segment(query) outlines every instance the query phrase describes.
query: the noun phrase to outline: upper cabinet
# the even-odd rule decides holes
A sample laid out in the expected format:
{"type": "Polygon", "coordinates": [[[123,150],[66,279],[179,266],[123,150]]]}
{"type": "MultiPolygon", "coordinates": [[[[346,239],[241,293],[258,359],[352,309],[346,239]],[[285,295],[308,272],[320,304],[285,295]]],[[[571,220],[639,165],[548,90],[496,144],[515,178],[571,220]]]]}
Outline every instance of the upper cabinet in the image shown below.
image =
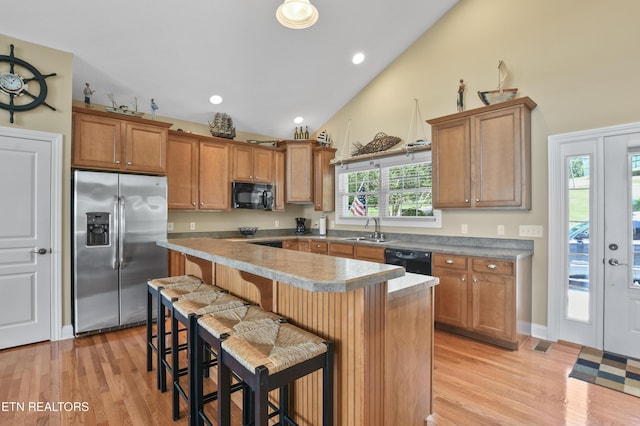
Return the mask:
{"type": "Polygon", "coordinates": [[[167,170],[168,190],[168,209],[187,210],[229,210],[231,205],[230,182],[230,147],[228,141],[224,139],[185,133],[174,131],[169,131],[169,158],[167,170]]]}
{"type": "Polygon", "coordinates": [[[430,120],[427,121],[432,127],[433,197],[433,207],[439,209],[475,208],[482,209],[531,209],[531,111],[537,106],[528,96],[501,103],[430,120]]]}
{"type": "Polygon", "coordinates": [[[235,181],[265,183],[272,183],[274,171],[274,154],[272,149],[252,146],[248,144],[234,144],[231,149],[232,163],[232,180],[235,181]]]}
{"type": "Polygon", "coordinates": [[[73,149],[72,166],[84,168],[155,174],[166,174],[168,129],[172,124],[111,113],[103,111],[73,107],[73,149]]]}
{"type": "Polygon", "coordinates": [[[283,141],[278,145],[286,148],[286,185],[285,198],[287,203],[314,203],[314,210],[321,211],[334,211],[334,171],[330,161],[334,158],[336,150],[332,148],[318,146],[316,141],[310,140],[296,140],[294,141],[283,141]]]}

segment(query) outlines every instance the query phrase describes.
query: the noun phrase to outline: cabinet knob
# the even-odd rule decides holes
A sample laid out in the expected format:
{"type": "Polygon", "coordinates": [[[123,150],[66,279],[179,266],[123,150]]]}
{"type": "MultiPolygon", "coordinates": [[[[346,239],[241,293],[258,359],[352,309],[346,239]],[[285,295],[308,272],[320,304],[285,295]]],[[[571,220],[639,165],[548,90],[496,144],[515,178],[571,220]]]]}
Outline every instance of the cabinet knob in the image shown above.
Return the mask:
{"type": "Polygon", "coordinates": [[[127,165],[132,165],[132,162],[127,162],[127,165]]]}
{"type": "MultiPolygon", "coordinates": [[[[253,176],[249,176],[249,179],[253,179],[254,177],[253,176]]],[[[256,176],[256,178],[257,178],[257,177],[256,176]]]]}
{"type": "Polygon", "coordinates": [[[477,197],[475,201],[477,202],[480,202],[480,199],[478,198],[477,197]]]}
{"type": "Polygon", "coordinates": [[[201,202],[200,205],[203,206],[204,204],[204,202],[201,202]]]}
{"type": "Polygon", "coordinates": [[[466,278],[464,276],[460,278],[461,282],[466,282],[466,278]]]}
{"type": "Polygon", "coordinates": [[[191,205],[196,206],[196,203],[194,202],[191,203],[193,204],[191,205]]]}
{"type": "Polygon", "coordinates": [[[491,269],[495,269],[497,268],[497,264],[491,263],[493,264],[489,264],[488,263],[487,268],[491,269]]]}
{"type": "Polygon", "coordinates": [[[452,259],[446,259],[445,262],[447,264],[453,264],[456,262],[452,259]]]}
{"type": "Polygon", "coordinates": [[[465,203],[469,203],[469,199],[465,199],[464,203],[465,201],[465,203]]]}
{"type": "Polygon", "coordinates": [[[474,282],[472,283],[478,283],[478,280],[475,276],[472,281],[474,282]]]}
{"type": "Polygon", "coordinates": [[[120,164],[120,162],[121,161],[117,160],[116,159],[115,164],[120,164]]]}

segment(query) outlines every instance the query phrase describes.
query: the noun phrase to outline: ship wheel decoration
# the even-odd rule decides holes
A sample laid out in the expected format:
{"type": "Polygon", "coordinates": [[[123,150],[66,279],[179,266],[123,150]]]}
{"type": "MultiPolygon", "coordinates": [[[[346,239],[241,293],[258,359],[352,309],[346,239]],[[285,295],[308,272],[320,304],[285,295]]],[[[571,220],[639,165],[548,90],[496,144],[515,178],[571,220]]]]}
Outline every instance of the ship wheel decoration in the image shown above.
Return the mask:
{"type": "Polygon", "coordinates": [[[8,102],[5,102],[5,97],[0,95],[0,108],[9,111],[10,117],[10,123],[14,123],[14,112],[20,112],[27,111],[43,105],[55,111],[56,109],[45,102],[47,94],[47,85],[45,79],[56,75],[56,73],[44,75],[37,70],[34,66],[25,61],[14,56],[14,45],[10,44],[10,55],[0,55],[0,92],[8,97],[8,102]],[[4,61],[9,64],[8,72],[3,66],[4,61]],[[27,71],[32,77],[23,77],[20,73],[24,75],[27,71]]]}

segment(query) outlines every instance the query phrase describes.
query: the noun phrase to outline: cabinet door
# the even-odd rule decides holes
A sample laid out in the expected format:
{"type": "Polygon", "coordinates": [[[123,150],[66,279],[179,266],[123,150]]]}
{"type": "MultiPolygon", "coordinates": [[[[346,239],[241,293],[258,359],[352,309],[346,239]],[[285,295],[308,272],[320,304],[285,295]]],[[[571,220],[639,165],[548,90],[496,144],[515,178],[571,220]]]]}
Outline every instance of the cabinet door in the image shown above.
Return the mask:
{"type": "Polygon", "coordinates": [[[453,269],[433,267],[433,276],[438,277],[440,281],[435,291],[435,321],[446,324],[463,328],[467,328],[468,296],[467,272],[453,269]]]}
{"type": "Polygon", "coordinates": [[[232,161],[232,180],[236,181],[253,182],[254,177],[253,174],[253,154],[254,150],[252,146],[232,145],[231,151],[232,161]]]}
{"type": "Polygon", "coordinates": [[[318,241],[312,240],[309,245],[309,251],[313,253],[321,254],[325,254],[326,255],[328,251],[328,243],[325,241],[318,241]]]}
{"type": "Polygon", "coordinates": [[[200,142],[199,155],[199,209],[222,210],[229,210],[231,204],[230,185],[229,158],[229,147],[227,143],[200,142]]]}
{"type": "Polygon", "coordinates": [[[273,150],[254,148],[253,157],[253,178],[255,182],[266,183],[272,183],[273,181],[274,168],[273,161],[273,150]]]}
{"type": "Polygon", "coordinates": [[[298,241],[298,251],[310,252],[310,243],[309,241],[301,240],[303,241],[298,241]]]}
{"type": "Polygon", "coordinates": [[[102,169],[121,170],[122,146],[121,120],[98,116],[73,113],[73,165],[80,167],[88,167],[102,169]]]}
{"type": "Polygon", "coordinates": [[[347,258],[354,258],[354,247],[352,244],[336,243],[330,242],[328,246],[328,255],[333,256],[347,258]]]}
{"type": "Polygon", "coordinates": [[[313,201],[313,191],[312,184],[313,176],[312,145],[309,143],[291,143],[287,145],[286,156],[286,201],[292,203],[308,203],[313,201]]]}
{"type": "Polygon", "coordinates": [[[470,170],[470,119],[466,118],[432,126],[433,196],[433,208],[459,208],[470,207],[471,203],[470,194],[471,185],[470,170]]]}
{"type": "Polygon", "coordinates": [[[273,155],[274,157],[274,211],[285,211],[285,151],[274,151],[273,155]]]}
{"type": "Polygon", "coordinates": [[[514,298],[514,279],[510,276],[495,274],[474,274],[472,276],[472,313],[469,327],[474,331],[496,338],[510,341],[515,338],[515,330],[513,322],[516,317],[514,298]]]}
{"type": "Polygon", "coordinates": [[[523,151],[524,147],[521,132],[521,115],[522,107],[515,107],[474,116],[474,142],[472,146],[472,175],[476,177],[474,184],[474,205],[479,208],[502,207],[521,207],[523,203],[524,164],[523,151]]]}
{"type": "Polygon", "coordinates": [[[193,210],[197,209],[198,195],[198,162],[199,144],[197,140],[176,137],[169,140],[168,147],[167,173],[168,189],[168,209],[193,210]]]}
{"type": "Polygon", "coordinates": [[[125,123],[126,137],[126,151],[124,168],[129,171],[135,171],[151,173],[166,174],[166,163],[167,143],[168,133],[166,128],[160,128],[148,125],[136,123],[125,123]]]}
{"type": "Polygon", "coordinates": [[[385,263],[384,252],[385,248],[381,247],[374,247],[363,245],[355,245],[355,259],[375,262],[380,263],[385,263]]]}
{"type": "Polygon", "coordinates": [[[314,151],[314,210],[319,211],[335,211],[335,206],[334,191],[335,183],[334,168],[330,161],[334,158],[335,150],[326,148],[316,148],[314,151]]]}
{"type": "Polygon", "coordinates": [[[284,249],[293,250],[298,250],[298,241],[296,240],[287,240],[283,241],[283,247],[284,249]]]}

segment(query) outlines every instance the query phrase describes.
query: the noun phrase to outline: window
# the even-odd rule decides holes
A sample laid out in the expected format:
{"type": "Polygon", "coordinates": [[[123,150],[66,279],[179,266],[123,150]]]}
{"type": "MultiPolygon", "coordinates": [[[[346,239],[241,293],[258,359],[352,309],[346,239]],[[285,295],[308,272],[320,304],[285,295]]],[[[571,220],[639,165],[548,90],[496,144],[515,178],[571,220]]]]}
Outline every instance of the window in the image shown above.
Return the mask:
{"type": "Polygon", "coordinates": [[[336,224],[362,224],[367,217],[380,217],[382,223],[391,226],[422,227],[441,228],[441,212],[432,209],[432,168],[430,151],[421,151],[416,153],[403,154],[372,160],[367,160],[336,166],[336,224]]]}

